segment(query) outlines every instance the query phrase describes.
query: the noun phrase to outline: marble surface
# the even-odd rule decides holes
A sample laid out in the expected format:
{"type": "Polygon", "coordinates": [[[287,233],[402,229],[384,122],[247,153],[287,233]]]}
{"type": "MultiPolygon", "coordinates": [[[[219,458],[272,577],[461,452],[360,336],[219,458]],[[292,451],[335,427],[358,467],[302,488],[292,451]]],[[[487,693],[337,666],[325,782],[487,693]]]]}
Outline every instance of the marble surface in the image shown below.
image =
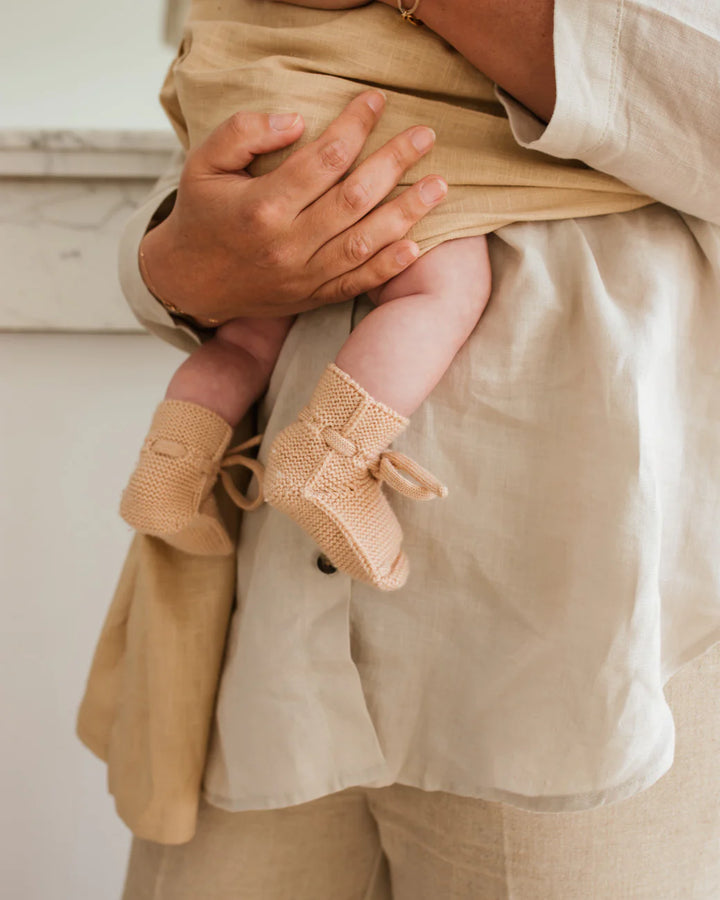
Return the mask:
{"type": "Polygon", "coordinates": [[[180,145],[173,131],[43,130],[16,130],[0,129],[0,177],[26,177],[41,176],[102,178],[106,177],[155,178],[164,170],[171,155],[180,145]]]}
{"type": "Polygon", "coordinates": [[[16,131],[0,130],[0,270],[3,274],[3,290],[0,294],[0,331],[36,331],[135,332],[142,330],[123,299],[117,276],[118,243],[125,222],[166,167],[179,142],[171,132],[46,130],[16,131]]]}
{"type": "Polygon", "coordinates": [[[20,181],[0,179],[0,270],[3,274],[3,290],[0,294],[0,331],[142,331],[127,305],[120,290],[117,274],[117,256],[120,233],[128,217],[148,191],[153,182],[142,179],[100,180],[38,179],[20,181]]]}

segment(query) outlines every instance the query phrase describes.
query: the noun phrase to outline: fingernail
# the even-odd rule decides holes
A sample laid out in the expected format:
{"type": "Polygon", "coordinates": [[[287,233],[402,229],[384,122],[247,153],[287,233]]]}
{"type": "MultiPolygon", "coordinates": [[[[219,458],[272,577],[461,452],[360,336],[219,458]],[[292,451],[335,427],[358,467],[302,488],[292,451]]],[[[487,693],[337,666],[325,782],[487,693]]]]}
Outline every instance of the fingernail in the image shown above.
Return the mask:
{"type": "Polygon", "coordinates": [[[447,185],[439,179],[433,179],[435,180],[423,182],[420,188],[420,195],[424,202],[429,205],[441,199],[447,192],[447,185]]]}
{"type": "Polygon", "coordinates": [[[290,113],[288,114],[278,114],[270,115],[269,122],[272,128],[277,131],[289,130],[298,120],[298,113],[290,113]]]}
{"type": "Polygon", "coordinates": [[[402,265],[408,265],[418,257],[419,253],[419,248],[415,245],[411,245],[409,246],[404,246],[397,252],[396,257],[397,262],[402,265]]]}
{"type": "Polygon", "coordinates": [[[384,92],[377,90],[366,96],[366,101],[373,111],[378,114],[381,112],[385,104],[386,96],[384,92]]]}
{"type": "Polygon", "coordinates": [[[434,131],[430,128],[422,127],[424,128],[419,128],[412,132],[410,138],[411,142],[417,151],[421,152],[425,151],[431,147],[435,141],[436,135],[434,131]]]}

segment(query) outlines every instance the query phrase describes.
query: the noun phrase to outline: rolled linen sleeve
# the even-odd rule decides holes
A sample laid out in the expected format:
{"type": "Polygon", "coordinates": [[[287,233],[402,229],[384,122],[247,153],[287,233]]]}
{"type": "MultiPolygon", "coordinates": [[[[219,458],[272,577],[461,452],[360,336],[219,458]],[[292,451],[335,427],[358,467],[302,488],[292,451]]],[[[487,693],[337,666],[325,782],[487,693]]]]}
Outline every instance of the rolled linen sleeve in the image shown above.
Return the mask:
{"type": "Polygon", "coordinates": [[[170,165],[143,202],[135,211],[125,226],[120,240],[118,262],[121,287],[128,304],[141,325],[153,334],[182,350],[190,353],[200,345],[207,333],[196,331],[189,325],[173,318],[150,292],[142,279],[138,264],[138,251],[141,240],[158,212],[177,190],[184,161],[184,151],[178,151],[173,157],[170,165]]]}
{"type": "Polygon", "coordinates": [[[555,0],[554,47],[557,93],[556,107],[547,126],[498,86],[496,93],[508,113],[514,137],[522,146],[561,158],[579,160],[680,211],[720,224],[720,53],[720,4],[685,0],[621,0],[578,3],[574,0],[555,0]]]}

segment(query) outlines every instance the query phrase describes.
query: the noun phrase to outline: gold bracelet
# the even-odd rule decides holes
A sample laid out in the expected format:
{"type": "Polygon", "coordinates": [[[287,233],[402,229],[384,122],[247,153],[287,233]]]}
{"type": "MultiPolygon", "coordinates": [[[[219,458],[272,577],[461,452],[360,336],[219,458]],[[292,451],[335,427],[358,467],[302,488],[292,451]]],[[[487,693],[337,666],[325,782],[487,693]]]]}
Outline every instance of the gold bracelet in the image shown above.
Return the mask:
{"type": "Polygon", "coordinates": [[[397,4],[403,20],[417,26],[423,23],[413,15],[419,6],[420,0],[416,0],[412,7],[408,9],[405,9],[402,4],[402,0],[397,0],[397,4]]]}
{"type": "Polygon", "coordinates": [[[221,320],[208,317],[202,320],[181,310],[175,305],[159,296],[155,289],[148,273],[143,248],[139,247],[139,267],[142,279],[148,290],[157,301],[170,313],[188,321],[189,323],[201,328],[212,328],[221,324],[221,320]]]}

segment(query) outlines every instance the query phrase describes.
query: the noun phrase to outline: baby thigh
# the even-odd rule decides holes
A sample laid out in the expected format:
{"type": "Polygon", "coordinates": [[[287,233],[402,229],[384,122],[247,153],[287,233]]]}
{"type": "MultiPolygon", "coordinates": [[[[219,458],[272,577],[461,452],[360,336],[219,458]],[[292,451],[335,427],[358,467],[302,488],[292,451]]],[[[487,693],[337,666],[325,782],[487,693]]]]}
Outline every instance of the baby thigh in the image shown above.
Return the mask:
{"type": "Polygon", "coordinates": [[[441,378],[475,327],[490,297],[491,275],[486,237],[480,236],[449,241],[429,251],[402,273],[368,294],[377,306],[357,327],[338,356],[337,365],[347,371],[373,395],[405,415],[410,415],[426,398],[441,378]]]}

